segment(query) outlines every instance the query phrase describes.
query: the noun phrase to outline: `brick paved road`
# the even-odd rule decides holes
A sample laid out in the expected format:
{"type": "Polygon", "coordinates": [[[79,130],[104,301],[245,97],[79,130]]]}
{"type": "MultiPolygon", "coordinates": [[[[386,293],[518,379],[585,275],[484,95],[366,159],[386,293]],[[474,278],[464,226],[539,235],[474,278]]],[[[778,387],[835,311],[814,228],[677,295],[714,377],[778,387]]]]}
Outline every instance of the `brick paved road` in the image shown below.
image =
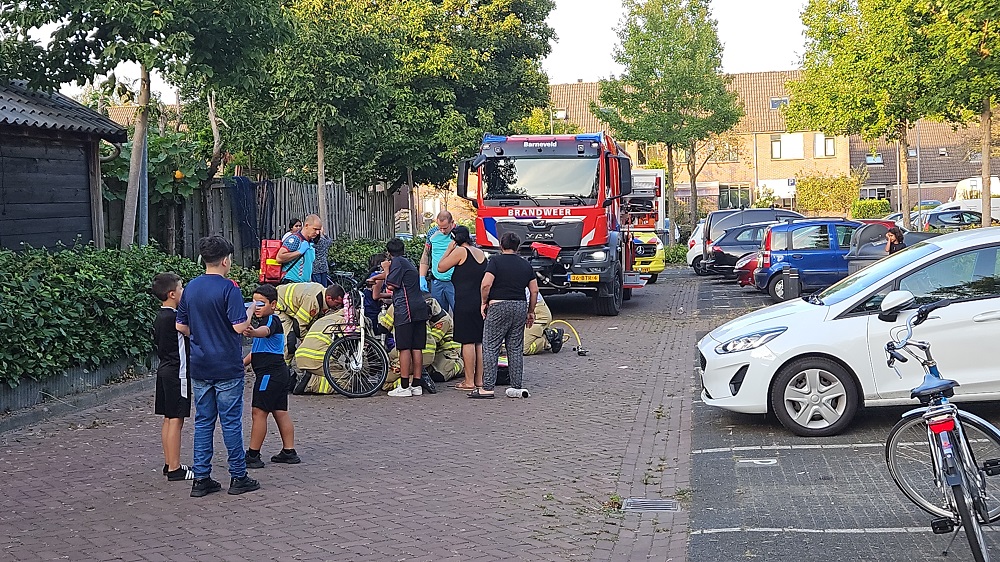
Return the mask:
{"type": "MultiPolygon", "coordinates": [[[[687,511],[669,514],[609,512],[601,507],[613,497],[690,498],[691,401],[694,394],[691,366],[695,332],[712,328],[695,310],[699,283],[686,267],[661,276],[661,283],[638,292],[619,318],[591,317],[588,300],[572,297],[549,300],[556,316],[569,319],[580,329],[591,355],[579,358],[567,347],[561,354],[528,358],[527,384],[534,394],[530,400],[471,401],[449,388],[436,395],[398,401],[382,396],[354,401],[336,397],[290,397],[302,465],[272,465],[254,472],[263,490],[241,496],[218,495],[190,499],[188,483],[167,483],[160,474],[159,420],[151,415],[151,396],[135,396],[0,435],[0,538],[0,560],[431,560],[684,560],[687,552],[687,511]]],[[[278,450],[278,439],[272,428],[263,452],[268,457],[278,450]]],[[[185,428],[184,459],[190,460],[190,427],[185,428]]],[[[217,455],[215,478],[226,477],[224,461],[217,455]]]]}

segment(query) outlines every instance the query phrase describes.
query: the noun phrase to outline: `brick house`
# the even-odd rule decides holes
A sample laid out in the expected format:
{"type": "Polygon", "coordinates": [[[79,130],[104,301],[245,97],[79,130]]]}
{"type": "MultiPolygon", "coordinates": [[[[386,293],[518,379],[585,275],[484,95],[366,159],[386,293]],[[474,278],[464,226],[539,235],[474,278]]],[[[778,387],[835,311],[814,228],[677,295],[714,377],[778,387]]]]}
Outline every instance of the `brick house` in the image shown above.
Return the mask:
{"type": "MultiPolygon", "coordinates": [[[[814,131],[788,132],[780,108],[789,101],[785,83],[799,78],[800,70],[732,74],[730,88],[738,94],[742,102],[745,115],[730,132],[722,137],[727,147],[716,152],[716,157],[705,165],[698,177],[698,196],[706,198],[709,207],[729,208],[751,203],[765,188],[781,199],[784,207],[792,206],[795,191],[795,177],[802,174],[844,175],[850,172],[851,167],[849,138],[842,136],[833,136],[814,131]]],[[[552,104],[559,116],[564,109],[566,121],[578,124],[584,130],[605,130],[607,126],[596,119],[589,111],[589,101],[598,99],[599,83],[574,83],[550,85],[552,104]]],[[[637,164],[642,166],[653,160],[666,162],[663,146],[648,146],[644,143],[627,143],[626,147],[637,164]]],[[[682,200],[690,199],[690,182],[684,163],[686,156],[680,153],[676,175],[676,196],[682,200]]]]}

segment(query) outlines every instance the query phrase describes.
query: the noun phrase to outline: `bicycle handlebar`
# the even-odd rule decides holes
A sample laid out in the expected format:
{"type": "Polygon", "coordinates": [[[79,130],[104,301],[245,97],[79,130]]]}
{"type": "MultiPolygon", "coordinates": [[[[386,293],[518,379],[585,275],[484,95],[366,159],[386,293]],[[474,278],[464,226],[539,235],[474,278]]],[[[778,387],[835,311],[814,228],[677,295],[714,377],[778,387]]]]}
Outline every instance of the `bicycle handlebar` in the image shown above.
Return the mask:
{"type": "MultiPolygon", "coordinates": [[[[907,331],[905,337],[898,341],[890,341],[884,346],[888,357],[887,365],[895,369],[894,365],[895,361],[904,362],[908,360],[899,350],[905,351],[926,367],[933,360],[930,351],[930,343],[921,341],[911,342],[914,327],[926,321],[935,310],[949,306],[953,302],[949,299],[944,299],[920,306],[915,314],[908,319],[906,325],[907,331]],[[913,346],[924,352],[926,359],[921,359],[906,347],[913,346]]],[[[897,370],[897,376],[902,376],[897,370]]]]}

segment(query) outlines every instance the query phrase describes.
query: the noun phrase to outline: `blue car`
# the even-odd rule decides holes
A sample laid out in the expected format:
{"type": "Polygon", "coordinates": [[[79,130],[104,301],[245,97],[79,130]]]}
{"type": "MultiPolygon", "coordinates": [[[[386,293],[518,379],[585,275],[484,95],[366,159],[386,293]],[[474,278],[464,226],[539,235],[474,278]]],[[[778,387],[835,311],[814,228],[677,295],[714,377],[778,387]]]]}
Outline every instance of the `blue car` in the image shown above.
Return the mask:
{"type": "Polygon", "coordinates": [[[848,263],[845,258],[850,248],[850,241],[854,232],[863,225],[857,222],[838,218],[807,218],[784,221],[769,227],[765,233],[761,248],[758,253],[758,268],[754,273],[755,286],[760,290],[767,291],[776,303],[784,300],[784,279],[781,274],[783,265],[787,263],[799,272],[800,291],[810,291],[828,287],[848,275],[848,263]]]}

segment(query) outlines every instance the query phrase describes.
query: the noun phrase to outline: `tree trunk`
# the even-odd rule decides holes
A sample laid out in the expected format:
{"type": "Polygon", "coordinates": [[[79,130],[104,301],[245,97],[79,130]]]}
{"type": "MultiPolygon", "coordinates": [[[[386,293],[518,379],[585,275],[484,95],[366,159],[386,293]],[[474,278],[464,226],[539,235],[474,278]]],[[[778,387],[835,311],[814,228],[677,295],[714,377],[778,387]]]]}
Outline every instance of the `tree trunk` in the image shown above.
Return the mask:
{"type": "Polygon", "coordinates": [[[418,224],[417,211],[417,202],[416,191],[413,178],[413,167],[407,167],[407,179],[409,194],[409,201],[410,227],[412,236],[416,236],[418,224]]]}
{"type": "Polygon", "coordinates": [[[325,161],[325,150],[322,123],[317,123],[317,150],[318,182],[319,215],[325,229],[330,229],[331,225],[328,222],[326,194],[325,161]]]}
{"type": "Polygon", "coordinates": [[[148,107],[150,96],[150,80],[148,68],[141,64],[140,90],[138,100],[138,114],[132,141],[132,148],[123,217],[121,243],[121,248],[125,249],[130,247],[134,243],[139,191],[139,179],[142,163],[143,145],[142,141],[148,128],[148,107]]]}
{"type": "Polygon", "coordinates": [[[221,164],[222,150],[222,143],[216,110],[216,102],[215,91],[210,91],[207,97],[208,105],[208,119],[211,127],[213,138],[213,150],[204,187],[210,186],[221,164]]]}
{"type": "Polygon", "coordinates": [[[669,224],[667,230],[667,234],[670,245],[676,244],[678,242],[675,238],[675,225],[677,224],[675,191],[674,172],[675,167],[674,156],[674,148],[672,144],[666,144],[667,154],[667,169],[666,176],[667,190],[667,208],[666,210],[669,224]]]}
{"type": "Polygon", "coordinates": [[[902,212],[902,223],[904,228],[908,230],[912,230],[910,218],[910,211],[912,207],[909,196],[908,171],[908,149],[909,147],[907,138],[908,128],[908,122],[904,122],[899,125],[898,137],[899,136],[897,159],[899,163],[900,187],[900,208],[902,212]]]}
{"type": "Polygon", "coordinates": [[[983,105],[981,115],[982,143],[981,149],[982,153],[981,162],[982,160],[982,189],[981,193],[982,203],[982,226],[987,227],[991,226],[991,162],[991,128],[992,124],[991,105],[991,96],[986,96],[983,101],[983,105]]]}
{"type": "Polygon", "coordinates": [[[178,203],[175,201],[171,201],[167,209],[167,224],[166,241],[167,251],[169,255],[176,255],[177,237],[177,213],[178,203]]]}
{"type": "Polygon", "coordinates": [[[698,207],[697,178],[698,173],[697,166],[696,151],[697,145],[696,141],[691,141],[688,148],[689,153],[688,156],[687,165],[689,176],[691,192],[690,205],[691,206],[690,213],[692,229],[696,227],[699,217],[698,207]]]}
{"type": "Polygon", "coordinates": [[[179,133],[181,128],[182,111],[181,107],[180,94],[179,89],[175,90],[176,118],[175,128],[175,132],[179,133]]]}

